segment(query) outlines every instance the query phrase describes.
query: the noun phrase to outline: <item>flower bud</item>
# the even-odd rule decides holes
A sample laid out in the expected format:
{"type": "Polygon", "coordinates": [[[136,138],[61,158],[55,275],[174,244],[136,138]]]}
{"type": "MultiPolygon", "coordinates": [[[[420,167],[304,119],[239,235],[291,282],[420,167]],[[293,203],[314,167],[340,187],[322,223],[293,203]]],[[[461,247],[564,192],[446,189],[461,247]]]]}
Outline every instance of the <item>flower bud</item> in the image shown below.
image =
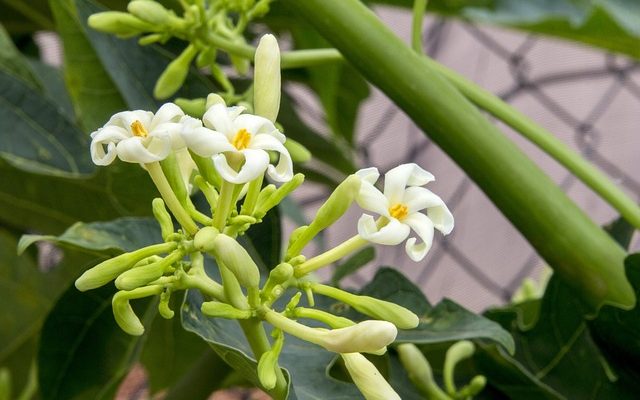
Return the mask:
{"type": "Polygon", "coordinates": [[[277,284],[283,283],[289,280],[293,275],[293,268],[290,264],[286,263],[280,263],[274,268],[270,271],[269,276],[269,280],[277,284]]]}
{"type": "Polygon", "coordinates": [[[214,93],[211,93],[207,96],[206,101],[206,110],[217,104],[223,104],[224,106],[225,102],[224,99],[219,95],[214,93]]]}
{"type": "Polygon", "coordinates": [[[284,335],[280,332],[277,337],[272,348],[261,356],[257,367],[258,377],[260,382],[265,389],[270,390],[275,387],[277,379],[278,360],[284,341],[284,335]]]}
{"type": "Polygon", "coordinates": [[[88,19],[88,25],[94,29],[102,32],[114,34],[123,37],[129,37],[137,35],[143,32],[153,30],[153,25],[147,23],[126,12],[109,11],[92,14],[88,19]]]}
{"type": "Polygon", "coordinates": [[[132,0],[127,6],[127,10],[133,15],[146,22],[156,25],[156,27],[167,25],[172,17],[172,13],[163,6],[155,1],[151,0],[132,0]]]}
{"type": "Polygon", "coordinates": [[[433,377],[432,370],[428,361],[419,349],[414,344],[408,343],[400,344],[397,348],[398,354],[401,362],[408,375],[409,379],[413,382],[416,387],[423,388],[430,383],[433,382],[433,377]]]}
{"type": "Polygon", "coordinates": [[[138,44],[141,46],[145,46],[153,44],[161,41],[165,41],[166,40],[166,36],[162,34],[158,33],[154,33],[154,34],[145,35],[138,40],[138,44]]]}
{"type": "Polygon", "coordinates": [[[262,116],[274,122],[276,121],[280,105],[281,87],[280,60],[280,53],[277,40],[272,34],[266,34],[261,38],[256,50],[255,57],[254,82],[254,111],[256,115],[262,116]]]}
{"type": "Polygon", "coordinates": [[[194,239],[194,246],[197,250],[205,252],[209,252],[213,250],[213,243],[219,232],[216,228],[210,227],[203,227],[195,234],[194,239]]]}
{"type": "Polygon", "coordinates": [[[309,161],[312,157],[311,153],[308,149],[298,142],[290,138],[287,138],[284,144],[285,148],[288,150],[292,160],[295,163],[304,163],[309,161]]]}
{"type": "Polygon", "coordinates": [[[180,251],[175,251],[164,259],[145,265],[136,267],[124,272],[115,280],[115,284],[118,289],[125,290],[132,290],[151,282],[161,277],[172,265],[183,257],[183,253],[180,251]]]}
{"type": "Polygon", "coordinates": [[[162,198],[154,198],[152,202],[152,210],[155,218],[158,222],[160,226],[161,230],[161,235],[164,240],[168,240],[166,238],[174,232],[174,227],[172,219],[165,206],[164,202],[162,198]]]}
{"type": "Polygon", "coordinates": [[[113,296],[112,303],[113,314],[116,321],[122,330],[131,335],[136,336],[141,336],[144,332],[144,328],[138,317],[135,314],[129,302],[130,300],[160,294],[163,289],[159,286],[151,286],[149,287],[138,288],[132,291],[119,291],[113,296]]]}
{"type": "Polygon", "coordinates": [[[354,383],[358,388],[366,400],[401,400],[400,396],[398,395],[384,378],[373,364],[362,355],[358,353],[348,353],[341,355],[344,360],[345,366],[354,383]]]}
{"type": "Polygon", "coordinates": [[[212,64],[215,64],[216,60],[217,50],[215,47],[207,47],[199,53],[196,59],[196,66],[199,68],[203,68],[212,64]]]}
{"type": "Polygon", "coordinates": [[[203,303],[201,307],[202,313],[208,316],[229,319],[249,319],[252,315],[250,310],[241,310],[232,306],[228,304],[215,301],[209,301],[203,303]]]}
{"type": "Polygon", "coordinates": [[[463,340],[455,343],[446,351],[443,373],[443,378],[446,390],[449,395],[454,396],[457,391],[455,387],[454,371],[456,366],[459,362],[472,356],[475,351],[475,347],[473,343],[467,340],[463,340]]]}
{"type": "Polygon", "coordinates": [[[165,99],[171,96],[178,91],[183,84],[188,74],[190,65],[193,59],[196,55],[198,51],[196,47],[190,44],[181,54],[170,63],[158,79],[154,89],[154,97],[158,99],[165,99]]]}
{"type": "Polygon", "coordinates": [[[216,258],[223,264],[233,273],[240,284],[245,287],[250,288],[259,286],[260,276],[259,269],[247,251],[234,239],[224,234],[218,234],[213,242],[213,252],[216,258]]]}
{"type": "Polygon", "coordinates": [[[187,114],[195,118],[201,118],[204,114],[206,110],[205,107],[207,101],[203,98],[189,99],[181,98],[177,98],[173,101],[177,105],[187,114]]]}
{"type": "Polygon", "coordinates": [[[167,291],[162,292],[160,296],[160,300],[158,304],[158,311],[161,316],[166,319],[170,319],[174,317],[175,314],[173,310],[170,309],[171,292],[167,290],[167,291]]]}
{"type": "Polygon", "coordinates": [[[287,259],[291,258],[299,254],[309,241],[313,239],[319,232],[331,225],[347,211],[359,192],[361,184],[361,178],[355,175],[350,175],[338,186],[322,206],[321,206],[312,222],[296,241],[292,243],[287,251],[287,259]]]}
{"type": "Polygon", "coordinates": [[[256,208],[256,216],[263,216],[271,209],[279,204],[287,196],[303,183],[304,179],[304,175],[300,173],[296,173],[291,180],[285,183],[275,190],[270,189],[271,184],[263,189],[258,198],[256,208]]]}
{"type": "Polygon", "coordinates": [[[154,255],[174,250],[178,245],[172,242],[170,243],[165,243],[149,246],[129,253],[125,253],[105,261],[84,272],[75,282],[76,288],[81,291],[85,291],[97,288],[104,285],[114,279],[140,261],[154,255]]]}
{"type": "Polygon", "coordinates": [[[394,325],[386,321],[381,321],[367,320],[348,327],[330,330],[326,331],[323,337],[321,345],[328,350],[338,353],[346,353],[361,352],[376,353],[394,341],[397,335],[397,330],[394,325]]]}

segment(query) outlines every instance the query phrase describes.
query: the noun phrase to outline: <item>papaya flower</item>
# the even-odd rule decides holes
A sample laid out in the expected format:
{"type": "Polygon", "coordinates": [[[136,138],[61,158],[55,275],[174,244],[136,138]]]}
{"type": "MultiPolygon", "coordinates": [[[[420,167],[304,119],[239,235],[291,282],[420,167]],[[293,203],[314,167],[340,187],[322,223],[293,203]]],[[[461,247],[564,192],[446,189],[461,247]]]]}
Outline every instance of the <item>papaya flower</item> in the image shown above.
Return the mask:
{"type": "Polygon", "coordinates": [[[204,115],[202,119],[204,126],[198,126],[197,120],[189,122],[189,129],[182,129],[182,137],[188,148],[195,153],[204,157],[211,157],[218,172],[223,179],[234,184],[242,184],[254,180],[266,172],[274,181],[283,182],[291,180],[293,176],[293,170],[291,157],[283,144],[287,138],[278,130],[272,122],[266,118],[249,114],[243,114],[244,108],[239,106],[231,107],[219,103],[211,106],[204,115]],[[275,151],[279,153],[280,157],[277,165],[271,165],[268,151],[275,151]],[[235,160],[243,161],[238,170],[235,160]]]}
{"type": "Polygon", "coordinates": [[[180,120],[184,115],[183,111],[176,105],[172,103],[166,103],[155,113],[139,110],[120,112],[112,116],[106,124],[91,134],[92,141],[90,147],[91,156],[94,163],[103,166],[111,164],[117,157],[126,162],[145,164],[160,161],[166,158],[174,147],[180,147],[181,143],[180,135],[181,127],[180,120]]]}
{"type": "Polygon", "coordinates": [[[412,229],[421,241],[414,237],[410,237],[406,242],[405,248],[408,255],[412,260],[417,262],[423,259],[431,247],[434,233],[434,227],[446,235],[450,233],[454,226],[454,220],[452,215],[442,199],[423,186],[435,180],[434,176],[416,164],[410,163],[401,165],[392,169],[385,174],[384,188],[382,192],[374,186],[380,175],[376,167],[359,170],[356,174],[363,180],[356,201],[363,209],[377,213],[383,218],[377,222],[370,214],[363,214],[358,222],[358,232],[361,237],[371,242],[386,245],[396,245],[409,238],[412,229]]]}

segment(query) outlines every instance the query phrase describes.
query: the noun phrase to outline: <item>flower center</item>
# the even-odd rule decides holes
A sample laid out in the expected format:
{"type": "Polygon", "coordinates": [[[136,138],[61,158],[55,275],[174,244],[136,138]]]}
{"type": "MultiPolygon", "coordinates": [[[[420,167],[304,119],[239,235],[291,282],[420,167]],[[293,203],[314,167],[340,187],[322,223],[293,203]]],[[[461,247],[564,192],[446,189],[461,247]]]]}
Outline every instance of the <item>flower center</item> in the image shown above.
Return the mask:
{"type": "Polygon", "coordinates": [[[146,138],[148,136],[148,132],[144,126],[139,120],[135,120],[130,126],[133,134],[138,137],[146,138]]]}
{"type": "Polygon", "coordinates": [[[408,213],[408,209],[406,205],[399,203],[398,203],[390,207],[389,208],[389,212],[391,216],[392,217],[397,219],[400,220],[404,219],[407,215],[408,213]]]}
{"type": "Polygon", "coordinates": [[[231,143],[237,150],[242,150],[247,148],[249,144],[251,139],[251,134],[245,129],[243,128],[239,130],[238,131],[232,140],[231,143]]]}

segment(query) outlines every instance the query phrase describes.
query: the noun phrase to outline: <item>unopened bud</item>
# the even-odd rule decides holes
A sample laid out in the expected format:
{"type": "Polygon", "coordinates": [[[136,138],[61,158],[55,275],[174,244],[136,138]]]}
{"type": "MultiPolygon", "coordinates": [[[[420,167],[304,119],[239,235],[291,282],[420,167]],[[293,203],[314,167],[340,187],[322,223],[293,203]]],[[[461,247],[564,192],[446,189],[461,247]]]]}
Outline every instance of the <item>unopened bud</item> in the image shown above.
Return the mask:
{"type": "Polygon", "coordinates": [[[164,35],[159,33],[155,33],[153,34],[145,35],[138,40],[138,44],[141,46],[145,46],[156,43],[157,42],[164,42],[166,39],[166,35],[164,35]]]}
{"type": "MultiPolygon", "coordinates": [[[[276,189],[269,195],[265,192],[265,196],[261,193],[258,199],[256,209],[257,210],[256,214],[263,216],[271,209],[281,203],[285,197],[289,195],[293,191],[304,182],[304,174],[298,173],[293,176],[293,178],[276,189]]],[[[267,189],[270,185],[264,188],[263,192],[267,190],[271,191],[271,189],[267,189]]]]}
{"type": "Polygon", "coordinates": [[[151,0],[132,0],[127,6],[127,10],[133,15],[146,22],[159,26],[168,25],[173,14],[163,6],[155,1],[151,0]]]}
{"type": "Polygon", "coordinates": [[[178,91],[183,84],[188,74],[190,65],[193,59],[196,55],[198,51],[196,47],[190,44],[181,54],[170,63],[158,79],[154,89],[154,97],[158,99],[165,99],[171,96],[178,91]]]}
{"type": "Polygon", "coordinates": [[[226,106],[226,104],[223,98],[219,95],[214,93],[211,93],[207,96],[206,101],[206,110],[217,104],[222,104],[226,106]]]}
{"type": "Polygon", "coordinates": [[[325,331],[321,345],[328,350],[338,353],[349,353],[358,352],[377,353],[395,340],[397,333],[396,327],[392,324],[386,321],[381,321],[367,320],[348,327],[325,331]]]}
{"type": "Polygon", "coordinates": [[[208,316],[229,319],[246,319],[251,318],[252,314],[250,310],[242,310],[234,307],[228,304],[215,301],[210,301],[202,303],[201,309],[202,313],[208,316]]]}
{"type": "Polygon", "coordinates": [[[289,280],[293,275],[293,268],[290,264],[286,263],[281,263],[271,270],[269,274],[269,280],[273,281],[274,283],[279,284],[283,283],[289,280]]]}
{"type": "Polygon", "coordinates": [[[254,82],[254,111],[256,115],[262,116],[274,122],[277,118],[280,105],[281,87],[280,60],[280,53],[277,40],[272,34],[266,34],[261,38],[256,50],[255,57],[254,82]]]}
{"type": "Polygon", "coordinates": [[[163,259],[146,265],[136,267],[124,272],[115,280],[115,284],[118,289],[125,290],[132,290],[160,278],[171,266],[173,264],[181,259],[184,254],[180,251],[176,251],[163,259]]]}
{"type": "Polygon", "coordinates": [[[256,264],[246,250],[234,239],[224,234],[218,234],[214,240],[213,245],[213,252],[216,258],[230,270],[235,276],[241,285],[248,288],[259,286],[260,276],[259,270],[256,264]]]}
{"type": "Polygon", "coordinates": [[[400,360],[404,368],[408,375],[409,379],[413,382],[415,386],[423,390],[429,383],[433,382],[433,376],[431,367],[427,359],[415,345],[410,343],[406,343],[398,346],[397,349],[400,360]]]}
{"type": "Polygon", "coordinates": [[[354,383],[358,388],[366,400],[400,400],[400,397],[389,384],[373,364],[362,355],[358,353],[341,354],[346,368],[354,383]]]}
{"type": "Polygon", "coordinates": [[[129,301],[135,299],[146,297],[159,294],[162,292],[162,288],[158,286],[152,286],[148,287],[144,287],[129,291],[119,291],[113,296],[112,303],[113,314],[116,321],[122,330],[131,335],[136,336],[141,336],[144,332],[144,327],[134,312],[129,301]]]}
{"type": "Polygon", "coordinates": [[[160,300],[158,304],[158,311],[161,316],[166,319],[170,319],[174,317],[175,314],[173,310],[171,310],[170,305],[171,292],[167,290],[162,292],[160,296],[160,300]]]}
{"type": "Polygon", "coordinates": [[[129,253],[125,253],[105,261],[84,272],[75,282],[76,288],[81,291],[85,291],[97,288],[104,285],[117,277],[122,273],[130,268],[140,261],[151,256],[174,250],[178,245],[175,243],[163,243],[146,247],[129,253]]]}
{"type": "Polygon", "coordinates": [[[187,114],[195,118],[201,118],[204,114],[206,110],[205,107],[207,101],[203,98],[189,99],[181,98],[177,98],[173,101],[177,105],[187,114]]]}
{"type": "Polygon", "coordinates": [[[446,351],[443,373],[443,378],[446,390],[449,395],[454,396],[457,391],[455,386],[454,371],[456,366],[459,362],[472,356],[475,351],[475,347],[473,343],[467,340],[463,340],[455,343],[446,351]]]}
{"type": "Polygon", "coordinates": [[[214,249],[213,245],[214,239],[218,236],[219,232],[216,228],[212,227],[203,227],[195,234],[194,239],[194,246],[197,250],[205,252],[209,252],[214,249]]]}
{"type": "Polygon", "coordinates": [[[203,68],[210,65],[215,64],[216,60],[216,56],[217,52],[215,47],[207,47],[199,53],[196,59],[196,66],[199,68],[203,68]]]}
{"type": "Polygon", "coordinates": [[[134,16],[125,12],[109,11],[92,14],[88,19],[88,25],[92,28],[101,32],[109,33],[117,35],[121,37],[131,37],[147,31],[153,30],[153,25],[141,20],[134,16]]]}
{"type": "Polygon", "coordinates": [[[278,360],[284,341],[284,335],[280,332],[277,337],[272,348],[261,356],[257,367],[258,377],[260,382],[265,389],[270,390],[275,387],[277,379],[278,360]]]}
{"type": "Polygon", "coordinates": [[[290,138],[287,138],[284,144],[285,147],[288,151],[290,155],[293,162],[296,163],[304,163],[309,161],[312,157],[311,153],[308,149],[298,142],[290,138]]]}
{"type": "Polygon", "coordinates": [[[152,210],[155,218],[158,222],[160,226],[161,230],[161,235],[164,240],[168,240],[166,238],[174,232],[174,227],[172,219],[165,206],[164,202],[162,198],[154,198],[152,202],[152,210]]]}

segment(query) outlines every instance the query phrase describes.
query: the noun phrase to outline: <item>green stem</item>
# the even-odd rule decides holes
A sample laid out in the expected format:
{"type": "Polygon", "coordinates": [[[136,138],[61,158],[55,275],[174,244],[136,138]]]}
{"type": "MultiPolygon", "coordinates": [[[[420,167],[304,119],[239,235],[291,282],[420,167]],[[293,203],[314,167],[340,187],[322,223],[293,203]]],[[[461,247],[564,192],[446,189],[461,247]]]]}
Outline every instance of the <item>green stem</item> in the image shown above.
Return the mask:
{"type": "Polygon", "coordinates": [[[258,197],[262,188],[262,184],[264,176],[263,174],[257,178],[249,183],[249,187],[243,204],[241,210],[240,214],[248,215],[252,215],[255,209],[258,197]]]}
{"type": "Polygon", "coordinates": [[[295,277],[301,277],[309,273],[332,263],[349,254],[358,250],[368,244],[369,242],[357,235],[330,250],[310,259],[295,267],[295,277]]]}
{"type": "Polygon", "coordinates": [[[221,185],[219,199],[218,197],[217,206],[213,218],[213,226],[222,232],[226,225],[227,219],[235,203],[234,198],[235,184],[223,180],[221,185]]]}
{"type": "Polygon", "coordinates": [[[423,20],[427,5],[428,0],[414,0],[413,8],[412,31],[411,41],[413,50],[419,54],[424,55],[424,50],[422,40],[422,26],[423,20]]]}
{"type": "Polygon", "coordinates": [[[158,162],[144,164],[151,178],[166,204],[182,227],[192,236],[198,231],[198,227],[183,207],[173,191],[158,162]]]}
{"type": "Polygon", "coordinates": [[[374,13],[358,0],[282,0],[281,4],[315,28],[318,32],[342,53],[347,61],[387,95],[467,173],[565,281],[579,292],[582,299],[595,310],[606,303],[629,309],[635,304],[635,294],[624,273],[625,251],[570,200],[564,192],[423,57],[416,53],[389,29],[374,13]]]}

